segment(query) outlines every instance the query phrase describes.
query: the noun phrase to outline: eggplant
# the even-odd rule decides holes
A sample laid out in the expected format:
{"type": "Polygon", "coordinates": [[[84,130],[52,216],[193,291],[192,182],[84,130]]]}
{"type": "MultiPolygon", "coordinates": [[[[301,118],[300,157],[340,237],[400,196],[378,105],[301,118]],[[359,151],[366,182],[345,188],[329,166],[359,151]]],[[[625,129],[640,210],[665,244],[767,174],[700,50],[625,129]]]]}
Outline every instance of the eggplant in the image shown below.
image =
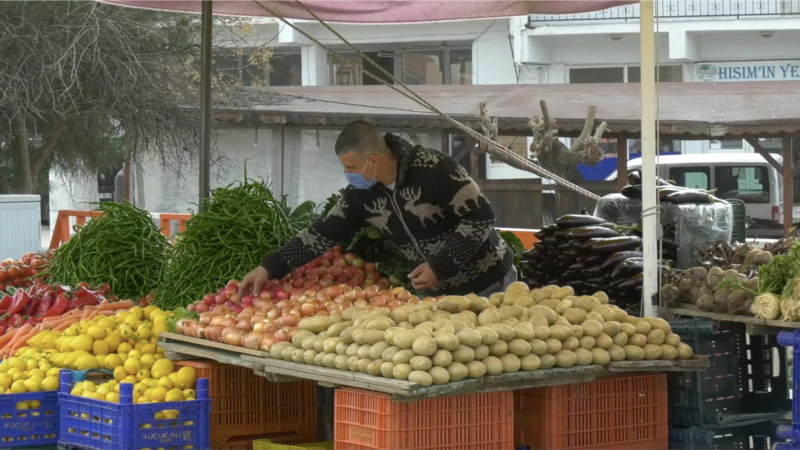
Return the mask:
{"type": "Polygon", "coordinates": [[[570,281],[582,278],[582,273],[578,271],[579,272],[575,272],[568,270],[562,274],[561,279],[564,281],[570,281]]]}
{"type": "Polygon", "coordinates": [[[642,189],[641,185],[625,185],[620,191],[621,194],[627,198],[634,199],[642,199],[642,189]]]}
{"type": "Polygon", "coordinates": [[[605,259],[603,256],[599,255],[591,255],[587,257],[586,257],[584,261],[587,266],[592,266],[603,263],[605,259]]]}
{"type": "Polygon", "coordinates": [[[629,184],[632,185],[641,185],[642,183],[641,175],[639,171],[633,171],[628,174],[628,175],[627,179],[629,184]]]}
{"type": "MultiPolygon", "coordinates": [[[[581,280],[577,280],[572,282],[571,281],[570,285],[576,293],[583,294],[585,294],[587,290],[586,283],[581,280]]],[[[593,291],[591,292],[595,292],[597,291],[593,291]]]]}
{"type": "Polygon", "coordinates": [[[666,203],[677,204],[712,203],[712,197],[707,192],[696,190],[690,190],[686,190],[678,191],[663,197],[662,201],[666,203]]]}
{"type": "Polygon", "coordinates": [[[603,238],[619,236],[619,233],[613,229],[597,226],[586,226],[584,227],[572,228],[559,231],[555,235],[577,240],[584,240],[592,238],[603,238]]]}
{"type": "Polygon", "coordinates": [[[602,265],[596,265],[585,269],[585,273],[587,277],[592,278],[594,278],[602,275],[606,272],[602,269],[602,265]]]}
{"type": "Polygon", "coordinates": [[[627,251],[637,249],[641,244],[641,239],[635,236],[627,236],[623,237],[616,237],[601,239],[599,242],[592,239],[587,240],[581,248],[581,250],[589,253],[610,254],[623,251],[627,251]]]}
{"type": "Polygon", "coordinates": [[[584,270],[584,264],[581,262],[576,262],[578,263],[573,263],[573,264],[569,266],[569,270],[572,271],[579,272],[583,272],[584,270]]]}
{"type": "Polygon", "coordinates": [[[641,287],[643,283],[643,273],[638,273],[624,280],[618,287],[620,289],[632,289],[637,287],[641,287]]]}
{"type": "Polygon", "coordinates": [[[556,225],[561,229],[577,228],[587,226],[598,225],[606,222],[603,219],[590,215],[569,214],[561,217],[556,220],[556,225]]]}
{"type": "Polygon", "coordinates": [[[607,257],[602,265],[602,269],[605,271],[611,271],[621,262],[627,259],[637,257],[643,257],[643,253],[636,251],[621,251],[613,254],[607,257]]]}
{"type": "Polygon", "coordinates": [[[542,229],[534,233],[534,238],[535,236],[537,240],[542,241],[547,237],[551,234],[550,233],[544,229],[542,229]]]}
{"type": "Polygon", "coordinates": [[[664,201],[665,197],[674,193],[682,191],[686,189],[679,189],[673,186],[662,186],[664,187],[659,187],[657,193],[660,200],[660,201],[664,201]]]}
{"type": "Polygon", "coordinates": [[[621,262],[615,267],[611,273],[611,278],[628,277],[637,273],[641,273],[643,270],[643,257],[633,257],[625,260],[621,262]]]}

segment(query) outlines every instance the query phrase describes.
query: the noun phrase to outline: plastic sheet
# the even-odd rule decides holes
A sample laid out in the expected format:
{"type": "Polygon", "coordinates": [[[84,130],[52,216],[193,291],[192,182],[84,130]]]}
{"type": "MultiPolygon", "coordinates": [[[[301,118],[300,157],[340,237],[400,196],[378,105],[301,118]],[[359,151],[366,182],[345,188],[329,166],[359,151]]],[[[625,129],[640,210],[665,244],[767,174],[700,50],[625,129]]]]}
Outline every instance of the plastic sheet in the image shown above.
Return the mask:
{"type": "MultiPolygon", "coordinates": [[[[700,250],[708,247],[721,240],[730,241],[733,228],[733,210],[731,205],[723,200],[715,203],[695,204],[660,204],[660,220],[662,227],[675,226],[675,243],[678,247],[677,254],[677,267],[683,269],[696,266],[700,250]]],[[[635,225],[641,221],[642,209],[642,203],[640,199],[630,199],[620,194],[616,193],[605,196],[599,200],[593,214],[617,225],[628,226],[635,225]]]]}

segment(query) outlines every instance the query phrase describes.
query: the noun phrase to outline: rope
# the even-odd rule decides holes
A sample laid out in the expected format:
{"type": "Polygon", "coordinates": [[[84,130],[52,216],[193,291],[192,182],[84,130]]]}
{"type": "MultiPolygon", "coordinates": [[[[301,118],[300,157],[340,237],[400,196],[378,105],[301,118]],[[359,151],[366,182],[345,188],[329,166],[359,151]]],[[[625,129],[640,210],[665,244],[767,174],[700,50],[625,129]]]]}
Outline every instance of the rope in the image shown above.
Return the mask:
{"type": "Polygon", "coordinates": [[[480,142],[484,143],[490,148],[515,161],[522,166],[526,167],[530,172],[551,180],[558,184],[596,201],[600,199],[599,196],[552,173],[513,152],[493,140],[488,138],[450,117],[423,98],[374,61],[368,57],[299,0],[293,0],[329,31],[381,73],[396,83],[392,84],[361,67],[357,67],[334,50],[324,44],[288,20],[278,14],[271,8],[265,5],[260,0],[250,0],[254,3],[295,30],[315,44],[323,48],[332,55],[346,64],[362,72],[405,97],[417,103],[443,118],[457,129],[480,142]],[[398,86],[402,87],[405,91],[401,90],[398,86]]]}

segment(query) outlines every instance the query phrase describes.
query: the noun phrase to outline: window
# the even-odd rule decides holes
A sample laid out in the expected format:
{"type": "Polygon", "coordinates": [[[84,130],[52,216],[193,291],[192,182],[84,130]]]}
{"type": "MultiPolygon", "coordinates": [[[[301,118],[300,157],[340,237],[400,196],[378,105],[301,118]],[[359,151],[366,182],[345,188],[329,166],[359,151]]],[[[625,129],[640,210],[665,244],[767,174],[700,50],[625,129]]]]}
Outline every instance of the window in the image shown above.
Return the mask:
{"type": "MultiPolygon", "coordinates": [[[[657,69],[657,82],[683,82],[683,67],[680,65],[669,65],[667,66],[659,66],[657,69]]],[[[628,66],[628,83],[639,83],[641,80],[641,70],[639,66],[628,66]]]]}
{"type": "Polygon", "coordinates": [[[299,48],[298,51],[290,53],[274,53],[269,60],[270,67],[269,76],[269,86],[298,86],[302,85],[302,60],[299,48]]]}
{"type": "Polygon", "coordinates": [[[410,85],[439,85],[444,84],[444,50],[431,50],[429,51],[407,51],[402,53],[402,60],[403,82],[410,85]]]}
{"type": "MultiPolygon", "coordinates": [[[[337,85],[373,85],[382,84],[363,72],[364,68],[389,83],[394,83],[391,78],[381,73],[357,54],[344,54],[343,57],[347,59],[347,63],[343,62],[337,58],[333,58],[331,64],[332,72],[331,76],[332,84],[337,85]]],[[[394,73],[394,52],[389,52],[381,51],[379,52],[364,52],[365,56],[378,64],[385,70],[390,73],[394,73]]]]}
{"type": "Polygon", "coordinates": [[[674,181],[677,185],[691,188],[709,190],[710,169],[707,167],[680,167],[678,168],[671,168],[669,171],[669,178],[674,181]]]}
{"type": "Polygon", "coordinates": [[[214,68],[227,83],[240,83],[244,86],[295,86],[302,85],[302,64],[300,50],[299,48],[289,52],[274,52],[269,58],[269,70],[264,70],[261,66],[251,63],[249,54],[238,49],[228,52],[214,54],[213,59],[214,68]]]}
{"type": "Polygon", "coordinates": [[[450,50],[449,55],[449,77],[448,75],[449,84],[472,85],[472,49],[460,49],[458,50],[450,50]]]}
{"type": "MultiPolygon", "coordinates": [[[[639,66],[622,65],[615,67],[603,67],[569,68],[569,83],[574,84],[597,83],[639,83],[641,80],[641,71],[639,66]]],[[[666,65],[658,67],[658,81],[663,82],[683,82],[683,66],[679,65],[666,65]]]]}
{"type": "Polygon", "coordinates": [[[769,175],[768,168],[763,166],[724,166],[715,168],[715,182],[718,196],[723,199],[739,199],[747,203],[769,203],[770,199],[769,175]]]}
{"type": "Polygon", "coordinates": [[[716,150],[741,150],[743,147],[742,140],[738,139],[732,140],[715,140],[709,141],[709,149],[716,150]]]}
{"type": "MultiPolygon", "coordinates": [[[[440,47],[434,47],[429,49],[387,50],[364,52],[365,56],[375,62],[394,77],[410,85],[472,84],[472,48],[452,48],[444,45],[440,47]]],[[[367,71],[374,74],[387,83],[393,83],[392,77],[380,74],[376,68],[366,61],[358,53],[345,54],[341,55],[349,61],[345,63],[338,58],[329,57],[330,77],[333,85],[369,85],[384,84],[363,73],[367,71]]],[[[410,43],[409,46],[417,47],[410,43]]]]}

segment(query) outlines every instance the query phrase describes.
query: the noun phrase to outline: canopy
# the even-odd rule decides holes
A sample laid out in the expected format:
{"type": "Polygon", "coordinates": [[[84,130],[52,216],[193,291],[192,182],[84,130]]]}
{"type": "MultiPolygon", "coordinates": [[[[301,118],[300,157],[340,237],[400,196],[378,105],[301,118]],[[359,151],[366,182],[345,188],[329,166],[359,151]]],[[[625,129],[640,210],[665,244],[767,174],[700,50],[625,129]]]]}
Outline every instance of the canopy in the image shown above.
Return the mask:
{"type": "MultiPolygon", "coordinates": [[[[383,1],[379,0],[361,1],[310,0],[302,2],[323,20],[331,22],[348,23],[411,23],[441,21],[507,17],[531,14],[573,14],[601,10],[622,5],[639,3],[638,1],[602,0],[569,1],[563,0],[511,1],[383,1]]],[[[107,3],[146,9],[156,9],[199,13],[203,2],[199,0],[99,0],[107,3]]],[[[216,0],[213,7],[214,14],[237,16],[271,16],[268,12],[254,1],[240,0],[216,0]]],[[[292,19],[314,20],[303,7],[293,1],[264,1],[263,3],[282,17],[292,19]]]]}

